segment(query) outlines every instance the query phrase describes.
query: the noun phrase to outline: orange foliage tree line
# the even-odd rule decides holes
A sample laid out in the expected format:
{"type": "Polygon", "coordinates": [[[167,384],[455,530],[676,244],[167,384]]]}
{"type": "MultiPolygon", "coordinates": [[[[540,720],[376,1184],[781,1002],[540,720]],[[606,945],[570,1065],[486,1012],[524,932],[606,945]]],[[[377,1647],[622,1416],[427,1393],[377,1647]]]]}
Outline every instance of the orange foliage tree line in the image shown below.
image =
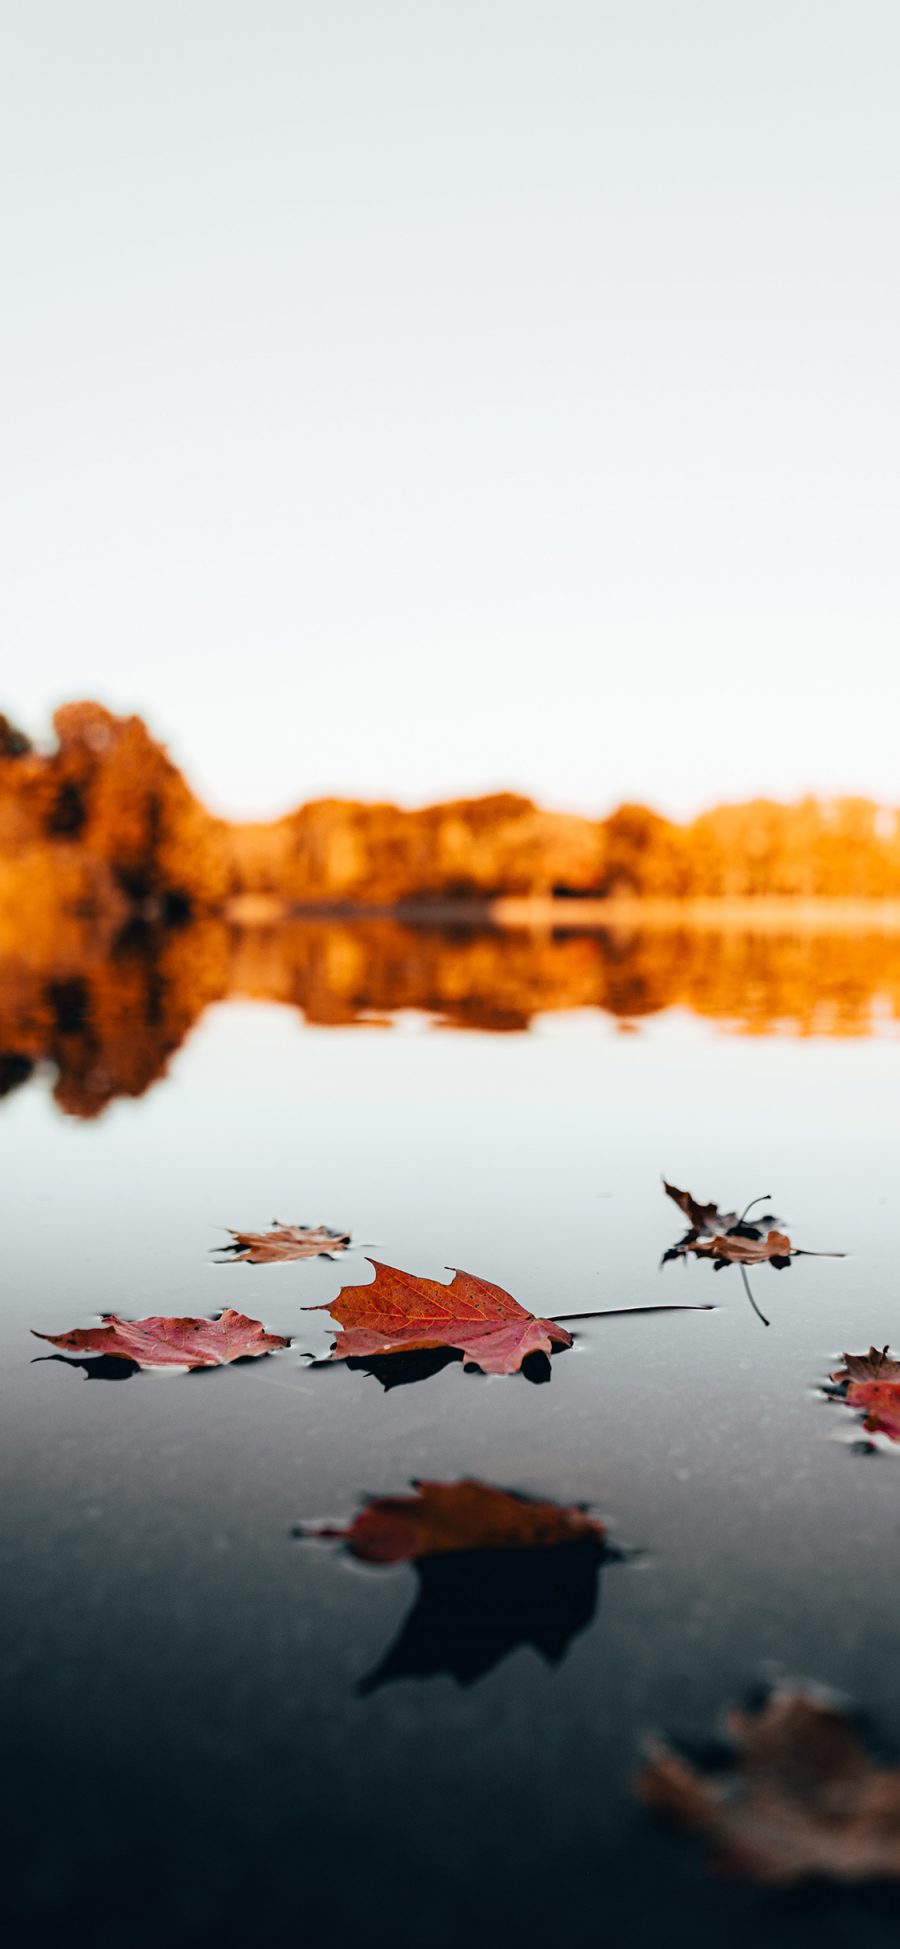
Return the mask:
{"type": "Polygon", "coordinates": [[[601,820],[543,811],[526,798],[506,793],[406,811],[391,805],[319,799],[272,823],[232,824],[209,813],[138,717],[116,717],[95,703],[65,705],[55,716],[56,745],[40,752],[4,718],[0,718],[0,915],[27,904],[37,926],[43,909],[157,908],[216,911],[238,894],[263,894],[297,905],[324,902],[387,906],[406,901],[527,895],[706,897],[778,896],[868,898],[900,896],[900,831],[895,815],[863,799],[724,805],[680,825],[640,805],[625,805],[601,820]]]}

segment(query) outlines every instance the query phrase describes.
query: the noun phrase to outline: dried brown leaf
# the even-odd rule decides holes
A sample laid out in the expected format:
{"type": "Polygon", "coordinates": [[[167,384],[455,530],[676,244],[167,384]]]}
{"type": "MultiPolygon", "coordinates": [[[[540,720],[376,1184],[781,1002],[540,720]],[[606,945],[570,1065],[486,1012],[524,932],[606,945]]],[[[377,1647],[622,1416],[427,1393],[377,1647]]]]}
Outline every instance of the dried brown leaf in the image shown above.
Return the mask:
{"type": "MultiPolygon", "coordinates": [[[[273,1229],[265,1233],[245,1232],[229,1229],[232,1242],[220,1249],[231,1262],[243,1261],[256,1265],[308,1259],[318,1256],[332,1257],[345,1251],[351,1244],[350,1235],[333,1230],[326,1226],[310,1227],[273,1220],[273,1229]]],[[[220,1263],[227,1262],[224,1255],[220,1263]]]]}
{"type": "Polygon", "coordinates": [[[641,1799],[675,1825],[705,1841],[722,1873],[779,1888],[818,1878],[857,1884],[900,1877],[900,1768],[882,1767],[869,1756],[852,1719],[833,1703],[801,1691],[773,1692],[758,1713],[732,1713],[727,1724],[734,1755],[726,1769],[704,1770],[661,1743],[654,1744],[635,1788],[641,1799]]]}
{"type": "Polygon", "coordinates": [[[708,1233],[725,1230],[737,1221],[737,1213],[721,1213],[715,1203],[701,1204],[687,1191],[680,1190],[663,1179],[663,1187],[667,1196],[672,1199],[688,1220],[691,1227],[699,1233],[708,1233]]]}

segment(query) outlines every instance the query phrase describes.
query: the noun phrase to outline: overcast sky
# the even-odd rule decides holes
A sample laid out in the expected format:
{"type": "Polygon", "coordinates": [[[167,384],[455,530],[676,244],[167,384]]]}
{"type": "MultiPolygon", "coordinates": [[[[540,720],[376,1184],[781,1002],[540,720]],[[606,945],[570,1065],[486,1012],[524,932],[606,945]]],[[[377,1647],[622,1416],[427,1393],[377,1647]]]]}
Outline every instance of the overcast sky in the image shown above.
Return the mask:
{"type": "Polygon", "coordinates": [[[273,811],[322,792],[422,801],[509,785],[560,806],[603,809],[627,795],[679,812],[723,797],[856,790],[900,802],[898,503],[900,499],[900,7],[895,0],[151,0],[0,0],[0,178],[2,182],[2,706],[40,734],[59,700],[87,695],[145,714],[211,804],[236,814],[273,811]]]}

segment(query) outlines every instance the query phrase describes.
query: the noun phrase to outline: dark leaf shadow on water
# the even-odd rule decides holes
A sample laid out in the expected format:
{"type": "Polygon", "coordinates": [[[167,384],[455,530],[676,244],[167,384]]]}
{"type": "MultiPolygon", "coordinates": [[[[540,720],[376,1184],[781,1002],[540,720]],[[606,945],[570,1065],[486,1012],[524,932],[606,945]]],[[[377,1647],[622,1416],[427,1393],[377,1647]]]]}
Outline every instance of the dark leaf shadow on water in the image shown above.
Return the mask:
{"type": "MultiPolygon", "coordinates": [[[[451,1364],[461,1364],[463,1356],[458,1350],[447,1348],[433,1348],[401,1353],[372,1356],[368,1359],[352,1358],[342,1364],[349,1370],[360,1372],[378,1381],[386,1393],[396,1386],[405,1386],[429,1379],[451,1364]]],[[[327,1361],[318,1364],[334,1368],[334,1363],[327,1361]]]]}
{"type": "MultiPolygon", "coordinates": [[[[35,1356],[30,1365],[57,1362],[71,1369],[82,1370],[88,1380],[122,1381],[142,1373],[140,1364],[122,1356],[106,1354],[88,1355],[80,1359],[58,1353],[48,1356],[35,1356]]],[[[221,1374],[231,1367],[257,1367],[262,1362],[269,1362],[271,1354],[241,1356],[233,1361],[216,1366],[169,1370],[180,1378],[194,1383],[200,1378],[221,1374]]],[[[150,1373],[166,1371],[149,1369],[150,1373]]]]}
{"type": "MultiPolygon", "coordinates": [[[[386,1392],[395,1387],[408,1385],[429,1379],[450,1365],[461,1365],[464,1361],[463,1352],[450,1348],[432,1348],[414,1351],[372,1356],[366,1358],[352,1357],[341,1363],[349,1370],[361,1372],[377,1380],[386,1392]]],[[[533,1384],[544,1384],[552,1378],[551,1361],[545,1353],[537,1352],[525,1356],[520,1371],[524,1378],[533,1384]]],[[[470,1363],[463,1369],[468,1377],[484,1378],[477,1366],[470,1363]]],[[[314,1363],[318,1366],[333,1367],[334,1363],[326,1361],[314,1363]]]]}
{"type": "Polygon", "coordinates": [[[47,1356],[36,1356],[30,1364],[57,1362],[71,1369],[82,1370],[88,1380],[120,1381],[129,1379],[142,1372],[137,1363],[118,1356],[106,1355],[87,1356],[79,1360],[60,1354],[47,1356]]]}
{"type": "MultiPolygon", "coordinates": [[[[360,1372],[378,1380],[386,1392],[395,1387],[413,1384],[429,1379],[452,1364],[464,1364],[465,1375],[481,1379],[486,1378],[475,1361],[456,1348],[437,1347],[364,1356],[352,1356],[338,1362],[330,1357],[310,1360],[309,1365],[318,1371],[335,1371],[341,1366],[351,1371],[360,1372]]],[[[560,1317],[572,1321],[587,1321],[632,1315],[687,1311],[711,1312],[717,1309],[710,1303],[682,1306],[665,1303],[609,1309],[560,1317]]],[[[537,1350],[524,1356],[518,1374],[532,1385],[548,1384],[553,1377],[553,1366],[547,1353],[537,1350]]],[[[570,1351],[570,1347],[558,1346],[554,1349],[554,1362],[570,1351]]],[[[580,1336],[575,1331],[571,1338],[576,1344],[580,1336]]]]}
{"type": "Polygon", "coordinates": [[[597,1612],[601,1563],[615,1558],[617,1553],[590,1538],[548,1549],[478,1550],[422,1558],[413,1566],[418,1582],[417,1597],[396,1638],[374,1669],[360,1680],[355,1691],[365,1697],[394,1680],[449,1674],[461,1685],[474,1684],[519,1646],[531,1645],[551,1666],[561,1663],[574,1637],[586,1629],[597,1612]]]}

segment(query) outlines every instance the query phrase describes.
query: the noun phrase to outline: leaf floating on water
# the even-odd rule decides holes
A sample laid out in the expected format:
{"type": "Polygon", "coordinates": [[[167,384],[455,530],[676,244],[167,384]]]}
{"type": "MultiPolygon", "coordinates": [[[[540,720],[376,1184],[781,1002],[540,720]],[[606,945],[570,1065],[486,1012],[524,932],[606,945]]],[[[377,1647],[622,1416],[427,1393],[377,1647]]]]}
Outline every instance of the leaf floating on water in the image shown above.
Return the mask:
{"type": "Polygon", "coordinates": [[[777,1270],[785,1269],[796,1256],[819,1256],[842,1257],[842,1253],[812,1253],[794,1246],[787,1234],[777,1229],[773,1213],[766,1213],[755,1223],[747,1223],[747,1212],[765,1199],[754,1199],[742,1213],[721,1213],[714,1204],[701,1205],[687,1192],[681,1191],[663,1180],[664,1190],[690,1220],[690,1226],[684,1237],[663,1254],[663,1263],[690,1254],[713,1261],[716,1271],[732,1263],[747,1267],[769,1262],[777,1270]]]}
{"type": "Polygon", "coordinates": [[[410,1561],[417,1581],[417,1597],[394,1642],[357,1688],[364,1696],[392,1681],[449,1673],[459,1684],[475,1683],[518,1646],[530,1645],[549,1663],[559,1663],[574,1636],[591,1624],[596,1608],[601,1568],[607,1556],[604,1525],[576,1507],[534,1500],[474,1480],[451,1483],[420,1482],[413,1496],[375,1498],[346,1529],[299,1530],[300,1536],[336,1536],[360,1560],[383,1565],[410,1561]]]}
{"type": "Polygon", "coordinates": [[[343,1329],[332,1348],[331,1359],[361,1358],[438,1347],[454,1348],[463,1353],[465,1366],[478,1366],[484,1373],[511,1374],[520,1370],[526,1357],[537,1352],[549,1357],[555,1349],[572,1347],[572,1335],[554,1320],[534,1317],[503,1289],[457,1269],[449,1286],[370,1260],[375,1269],[375,1281],[365,1286],[344,1287],[334,1300],[321,1307],[306,1310],[326,1310],[343,1329]]]}
{"type": "Polygon", "coordinates": [[[696,1256],[712,1259],[718,1268],[733,1263],[747,1265],[769,1263],[782,1270],[793,1257],[801,1255],[809,1256],[793,1246],[787,1234],[773,1230],[764,1235],[758,1231],[754,1237],[746,1236],[746,1228],[740,1232],[718,1233],[708,1237],[701,1236],[689,1243],[685,1242],[670,1249],[666,1256],[670,1258],[692,1251],[696,1256]]]}
{"type": "Polygon", "coordinates": [[[301,1534],[343,1540],[351,1554],[366,1562],[392,1563],[473,1550],[543,1549],[590,1539],[602,1547],[606,1527],[579,1508],[531,1498],[470,1479],[452,1483],[421,1481],[413,1484],[414,1495],[372,1498],[346,1529],[303,1530],[301,1534]]]}
{"type": "Polygon", "coordinates": [[[836,1382],[862,1383],[879,1382],[900,1382],[900,1362],[889,1355],[889,1349],[887,1345],[882,1349],[871,1346],[867,1355],[843,1354],[844,1367],[836,1371],[831,1377],[836,1382]]]}
{"type": "Polygon", "coordinates": [[[866,1355],[843,1354],[844,1366],[832,1374],[831,1378],[841,1390],[841,1397],[848,1406],[863,1413],[866,1432],[886,1434],[893,1442],[900,1442],[900,1362],[890,1356],[887,1346],[880,1350],[872,1346],[866,1355]]]}
{"type": "Polygon", "coordinates": [[[318,1256],[332,1257],[346,1250],[351,1244],[351,1236],[322,1225],[316,1227],[288,1224],[273,1219],[273,1229],[263,1233],[237,1231],[228,1227],[231,1242],[222,1247],[220,1263],[243,1261],[256,1265],[308,1259],[318,1256]]]}
{"type": "MultiPolygon", "coordinates": [[[[765,1199],[755,1198],[742,1213],[720,1211],[715,1203],[701,1204],[689,1192],[680,1190],[663,1179],[664,1191],[690,1221],[684,1236],[663,1254],[663,1263],[696,1250],[699,1256],[714,1256],[723,1264],[739,1260],[737,1250],[733,1245],[724,1252],[713,1253],[711,1248],[723,1239],[731,1241],[739,1240],[759,1244],[777,1223],[773,1213],[766,1213],[755,1223],[747,1223],[747,1212],[765,1199]]],[[[755,1258],[739,1262],[756,1263],[755,1258]]],[[[792,1248],[787,1240],[789,1256],[792,1248]]]]}
{"type": "Polygon", "coordinates": [[[59,1335],[33,1334],[66,1352],[106,1355],[131,1361],[141,1368],[191,1369],[212,1367],[290,1347],[290,1337],[267,1333],[261,1323],[227,1308],[218,1319],[153,1316],[132,1323],[112,1314],[103,1316],[103,1324],[100,1328],[78,1329],[59,1335]]]}
{"type": "Polygon", "coordinates": [[[732,1752],[728,1765],[707,1768],[692,1763],[661,1743],[655,1743],[636,1785],[637,1796],[677,1827],[704,1840],[721,1872],[763,1885],[781,1888],[821,1878],[853,1884],[900,1878],[900,1768],[882,1767],[868,1754],[851,1716],[819,1695],[782,1689],[771,1694],[757,1713],[732,1712],[726,1725],[732,1752]]]}

